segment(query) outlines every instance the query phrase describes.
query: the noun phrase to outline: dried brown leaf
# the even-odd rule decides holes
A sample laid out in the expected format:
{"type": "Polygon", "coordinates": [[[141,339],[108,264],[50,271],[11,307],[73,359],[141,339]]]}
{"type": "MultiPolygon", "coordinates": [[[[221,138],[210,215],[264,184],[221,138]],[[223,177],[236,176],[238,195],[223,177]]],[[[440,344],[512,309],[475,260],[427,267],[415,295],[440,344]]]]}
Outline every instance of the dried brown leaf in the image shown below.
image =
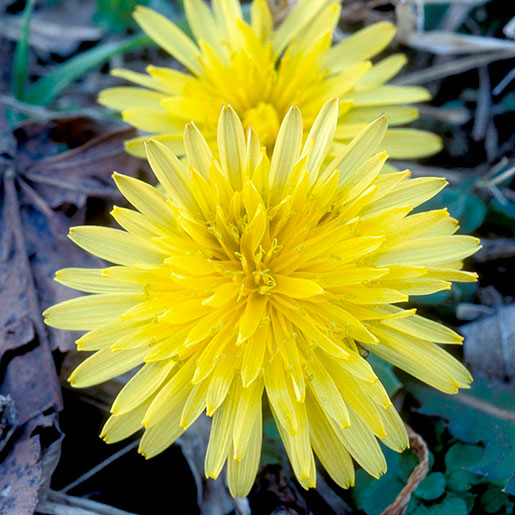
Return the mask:
{"type": "Polygon", "coordinates": [[[515,305],[499,308],[494,315],[485,317],[477,321],[461,326],[460,331],[464,337],[464,351],[465,359],[474,372],[503,381],[511,382],[515,381],[515,305]]]}
{"type": "Polygon", "coordinates": [[[98,193],[113,197],[114,191],[108,179],[114,168],[133,174],[139,169],[139,161],[126,155],[122,143],[130,131],[108,131],[96,122],[86,119],[55,120],[46,124],[30,123],[11,132],[0,110],[0,306],[0,394],[5,408],[0,417],[0,447],[4,458],[0,467],[0,513],[33,513],[39,499],[44,498],[48,490],[51,476],[59,458],[62,435],[57,426],[57,415],[62,406],[61,392],[52,353],[56,349],[64,351],[73,347],[73,339],[63,332],[49,330],[43,325],[41,312],[48,306],[74,295],[53,281],[55,270],[67,266],[98,266],[100,261],[80,251],[66,236],[69,226],[83,221],[87,198],[98,193]],[[63,144],[73,149],[59,154],[63,144]]]}

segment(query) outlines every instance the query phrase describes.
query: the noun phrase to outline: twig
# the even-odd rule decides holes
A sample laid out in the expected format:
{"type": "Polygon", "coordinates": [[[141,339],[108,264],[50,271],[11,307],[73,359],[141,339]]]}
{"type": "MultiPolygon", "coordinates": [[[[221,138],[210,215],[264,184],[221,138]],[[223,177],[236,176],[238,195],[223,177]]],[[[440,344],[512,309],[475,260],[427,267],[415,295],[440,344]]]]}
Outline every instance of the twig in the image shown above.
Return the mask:
{"type": "Polygon", "coordinates": [[[33,172],[28,172],[23,175],[29,180],[43,184],[60,188],[65,190],[69,190],[89,196],[114,199],[119,199],[121,195],[118,190],[109,187],[103,188],[94,188],[71,183],[65,181],[61,179],[55,179],[51,177],[47,177],[33,172]]]}
{"type": "Polygon", "coordinates": [[[508,51],[504,50],[499,52],[494,52],[481,55],[470,56],[465,58],[457,59],[407,74],[392,82],[397,85],[417,85],[459,74],[496,61],[513,58],[515,55],[515,51],[511,50],[508,51]]]}
{"type": "Polygon", "coordinates": [[[247,498],[236,497],[233,501],[236,515],[251,515],[251,511],[249,502],[247,498]]]}
{"type": "Polygon", "coordinates": [[[43,513],[51,515],[76,515],[88,513],[94,515],[137,515],[137,514],[109,506],[102,503],[85,498],[72,496],[66,494],[55,490],[50,490],[47,499],[38,505],[37,510],[39,513],[43,513]],[[82,508],[81,512],[76,510],[82,508]]]}
{"type": "Polygon", "coordinates": [[[493,95],[496,96],[500,94],[510,83],[511,81],[515,79],[515,69],[512,69],[499,83],[492,91],[493,95]]]}
{"type": "Polygon", "coordinates": [[[4,94],[0,94],[0,103],[3,107],[8,108],[25,115],[33,119],[37,119],[45,121],[63,117],[87,116],[94,119],[100,120],[104,120],[108,119],[106,113],[100,109],[92,108],[56,110],[48,109],[38,105],[27,103],[10,96],[4,94]]]}
{"type": "Polygon", "coordinates": [[[101,470],[109,465],[130,451],[138,446],[139,441],[134,441],[97,465],[82,475],[74,481],[59,491],[59,493],[65,493],[69,491],[88,479],[93,476],[101,470]]]}
{"type": "Polygon", "coordinates": [[[419,463],[412,472],[406,484],[393,502],[383,511],[381,515],[403,515],[410,500],[412,494],[427,475],[428,471],[429,452],[426,444],[422,437],[413,430],[409,425],[405,424],[408,434],[412,450],[419,457],[419,463]]]}
{"type": "Polygon", "coordinates": [[[490,80],[487,66],[481,66],[478,71],[479,75],[479,86],[477,104],[475,115],[475,121],[472,132],[472,139],[475,141],[479,141],[484,140],[490,115],[491,102],[490,89],[490,80]]]}
{"type": "Polygon", "coordinates": [[[481,241],[482,247],[474,257],[474,260],[481,263],[499,259],[509,259],[515,257],[515,242],[510,238],[498,238],[494,239],[482,239],[481,241]]]}

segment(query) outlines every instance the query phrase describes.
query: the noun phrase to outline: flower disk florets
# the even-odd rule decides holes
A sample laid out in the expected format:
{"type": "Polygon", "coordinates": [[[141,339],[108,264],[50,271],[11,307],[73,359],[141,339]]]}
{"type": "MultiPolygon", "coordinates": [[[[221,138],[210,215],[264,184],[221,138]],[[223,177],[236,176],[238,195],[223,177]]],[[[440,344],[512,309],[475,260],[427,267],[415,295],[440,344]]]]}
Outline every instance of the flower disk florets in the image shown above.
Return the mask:
{"type": "Polygon", "coordinates": [[[325,104],[305,139],[300,109],[292,106],[281,125],[271,158],[251,127],[245,134],[242,122],[231,107],[225,107],[219,119],[217,158],[193,123],[186,126],[184,138],[187,159],[183,163],[160,142],[147,141],[148,160],[165,192],[130,177],[114,175],[119,189],[138,211],[115,207],[112,215],[125,231],[96,227],[72,228],[71,238],[83,248],[118,265],[100,270],[64,269],[56,277],[65,285],[96,294],[55,305],[46,311],[47,323],[58,328],[90,331],[77,341],[80,349],[97,351],[77,368],[69,380],[79,388],[100,382],[144,364],[118,395],[102,436],[111,443],[145,428],[139,451],[151,458],[171,444],[205,411],[213,420],[206,458],[206,475],[216,478],[227,460],[229,485],[233,495],[246,496],[253,483],[259,463],[262,435],[262,400],[264,391],[297,478],[306,489],[316,484],[313,450],[335,481],[345,488],[355,481],[351,456],[372,475],[379,476],[387,467],[377,439],[399,452],[408,445],[405,429],[383,386],[363,355],[372,352],[437,388],[452,394],[472,380],[466,369],[436,343],[461,343],[460,335],[395,304],[407,301],[410,295],[423,295],[450,288],[450,281],[475,281],[475,275],[461,270],[461,260],[478,250],[477,239],[454,234],[458,225],[445,210],[411,213],[414,209],[444,188],[445,180],[433,178],[409,179],[409,171],[385,173],[385,152],[376,153],[387,129],[384,116],[368,126],[330,162],[327,157],[337,125],[339,103],[335,98],[325,104]]]}

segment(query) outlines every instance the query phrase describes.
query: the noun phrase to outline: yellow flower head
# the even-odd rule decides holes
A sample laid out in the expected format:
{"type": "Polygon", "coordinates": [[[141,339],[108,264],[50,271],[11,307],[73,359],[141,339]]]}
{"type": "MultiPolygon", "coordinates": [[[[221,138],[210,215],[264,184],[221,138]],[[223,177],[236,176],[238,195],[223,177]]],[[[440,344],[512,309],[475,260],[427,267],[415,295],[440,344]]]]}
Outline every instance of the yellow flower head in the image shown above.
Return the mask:
{"type": "Polygon", "coordinates": [[[206,476],[217,477],[227,459],[231,494],[245,497],[253,483],[259,463],[262,437],[262,399],[264,390],[297,479],[306,488],[316,486],[314,451],[335,482],[344,487],[354,484],[351,456],[374,477],[383,474],[387,466],[377,440],[400,452],[408,443],[404,427],[384,388],[362,354],[368,350],[444,392],[454,393],[472,380],[465,367],[435,343],[459,344],[462,338],[454,332],[394,304],[407,301],[410,294],[423,295],[450,288],[451,281],[475,281],[475,274],[461,271],[461,260],[478,250],[478,239],[454,234],[458,225],[445,210],[409,213],[444,188],[443,178],[409,178],[409,172],[383,173],[386,152],[376,153],[388,127],[384,116],[363,129],[329,164],[325,164],[338,122],[338,100],[325,103],[303,145],[303,124],[299,108],[291,107],[282,123],[271,159],[252,128],[246,136],[240,119],[231,107],[223,108],[218,125],[218,161],[194,123],[187,125],[184,133],[187,167],[165,145],[150,139],[146,146],[149,163],[166,194],[132,177],[115,174],[116,185],[137,211],[116,207],[111,214],[124,230],[90,226],[72,228],[69,236],[80,247],[117,265],[103,269],[65,269],[57,272],[57,280],[67,286],[95,294],[60,303],[45,311],[46,323],[57,328],[89,331],[77,341],[80,350],[97,351],[76,369],[69,380],[76,387],[88,387],[143,365],[117,396],[102,434],[106,442],[116,442],[145,427],[139,451],[150,458],[172,444],[204,411],[213,418],[205,465],[206,476]]]}
{"type": "MultiPolygon", "coordinates": [[[[169,20],[146,7],[138,7],[134,15],[141,28],[159,45],[186,67],[186,72],[149,65],[146,75],[127,70],[115,70],[114,74],[145,87],[116,87],[102,91],[99,98],[101,103],[121,112],[128,123],[150,133],[176,153],[183,153],[182,136],[184,124],[193,120],[211,146],[216,142],[216,129],[221,105],[230,104],[243,122],[244,129],[252,126],[259,136],[261,144],[272,150],[277,138],[280,122],[292,105],[298,105],[302,111],[306,127],[310,127],[324,103],[333,96],[341,97],[340,114],[332,151],[333,156],[369,123],[384,113],[392,126],[403,125],[417,118],[417,110],[407,104],[428,100],[429,94],[424,88],[387,85],[406,62],[405,56],[398,54],[385,59],[374,65],[369,61],[389,44],[395,33],[394,25],[384,22],[374,24],[331,47],[331,36],[339,20],[340,0],[299,0],[277,29],[273,29],[271,14],[265,0],[254,0],[251,7],[251,24],[244,22],[238,0],[212,0],[213,12],[200,0],[185,0],[186,13],[195,41],[191,39],[169,20]]],[[[440,149],[440,139],[428,132],[411,129],[394,128],[389,130],[383,142],[383,148],[394,158],[412,158],[432,154],[440,149]]],[[[127,142],[128,152],[144,157],[143,138],[137,138],[127,142]]]]}

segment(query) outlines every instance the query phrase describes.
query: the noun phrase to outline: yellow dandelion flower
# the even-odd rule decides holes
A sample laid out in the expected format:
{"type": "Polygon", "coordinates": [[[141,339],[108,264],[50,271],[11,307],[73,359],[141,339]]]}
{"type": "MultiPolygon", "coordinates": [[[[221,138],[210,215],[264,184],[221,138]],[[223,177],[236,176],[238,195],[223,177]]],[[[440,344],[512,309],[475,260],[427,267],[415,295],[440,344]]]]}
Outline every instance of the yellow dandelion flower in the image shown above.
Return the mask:
{"type": "Polygon", "coordinates": [[[48,325],[58,328],[89,331],[76,342],[80,350],[97,351],[75,370],[69,380],[76,387],[91,386],[143,365],[117,395],[102,435],[107,442],[116,442],[145,427],[139,451],[150,458],[171,445],[204,411],[213,419],[205,463],[206,476],[216,478],[227,460],[228,485],[234,496],[245,496],[252,486],[259,464],[262,436],[262,398],[265,393],[296,476],[304,488],[316,486],[314,452],[335,482],[344,487],[354,484],[352,458],[376,478],[387,470],[378,439],[399,452],[408,445],[405,429],[383,386],[361,353],[365,348],[438,389],[452,394],[472,380],[466,369],[437,343],[458,344],[463,339],[455,332],[394,304],[407,301],[410,294],[423,295],[450,288],[451,281],[476,281],[476,275],[461,270],[461,260],[478,250],[478,239],[456,234],[457,222],[444,210],[410,212],[440,191],[446,182],[438,178],[409,178],[409,172],[381,173],[387,154],[378,151],[387,129],[386,117],[379,118],[362,131],[327,165],[327,154],[338,126],[338,102],[335,98],[324,105],[303,145],[303,120],[299,109],[292,106],[281,125],[271,159],[252,129],[246,132],[232,107],[223,108],[218,125],[218,160],[195,125],[190,122],[183,131],[187,163],[178,159],[167,147],[151,138],[146,145],[148,161],[165,193],[141,181],[115,173],[118,188],[136,210],[115,207],[111,215],[124,230],[91,226],[74,227],[69,236],[78,246],[116,265],[103,269],[65,269],[57,272],[57,282],[92,294],[51,306],[44,314],[48,325]]]}
{"type": "MultiPolygon", "coordinates": [[[[259,136],[261,144],[272,150],[277,138],[280,123],[292,104],[300,107],[307,127],[311,127],[323,104],[332,97],[341,97],[340,114],[334,140],[333,156],[366,126],[383,113],[387,115],[391,126],[403,125],[419,117],[417,110],[408,104],[429,100],[427,89],[416,87],[405,87],[386,84],[399,72],[406,61],[405,55],[396,54],[373,65],[370,60],[387,46],[395,34],[395,27],[389,22],[376,23],[331,46],[331,37],[339,19],[340,0],[299,0],[278,28],[273,29],[272,18],[266,0],[254,0],[251,7],[251,24],[243,20],[240,4],[237,0],[212,0],[213,12],[200,0],[185,0],[186,15],[194,37],[193,41],[173,23],[153,10],[139,6],[133,15],[141,27],[155,42],[172,55],[186,68],[186,72],[148,65],[147,75],[124,69],[114,70],[113,74],[143,87],[115,87],[101,91],[99,102],[121,112],[126,122],[153,135],[176,153],[183,153],[182,134],[185,123],[193,120],[211,147],[215,148],[218,117],[222,105],[230,104],[243,122],[244,129],[252,126],[259,136]]],[[[408,128],[392,128],[385,136],[383,147],[392,158],[414,158],[436,153],[441,147],[439,138],[432,133],[408,128]]],[[[143,137],[127,141],[128,152],[144,157],[143,137]]]]}

